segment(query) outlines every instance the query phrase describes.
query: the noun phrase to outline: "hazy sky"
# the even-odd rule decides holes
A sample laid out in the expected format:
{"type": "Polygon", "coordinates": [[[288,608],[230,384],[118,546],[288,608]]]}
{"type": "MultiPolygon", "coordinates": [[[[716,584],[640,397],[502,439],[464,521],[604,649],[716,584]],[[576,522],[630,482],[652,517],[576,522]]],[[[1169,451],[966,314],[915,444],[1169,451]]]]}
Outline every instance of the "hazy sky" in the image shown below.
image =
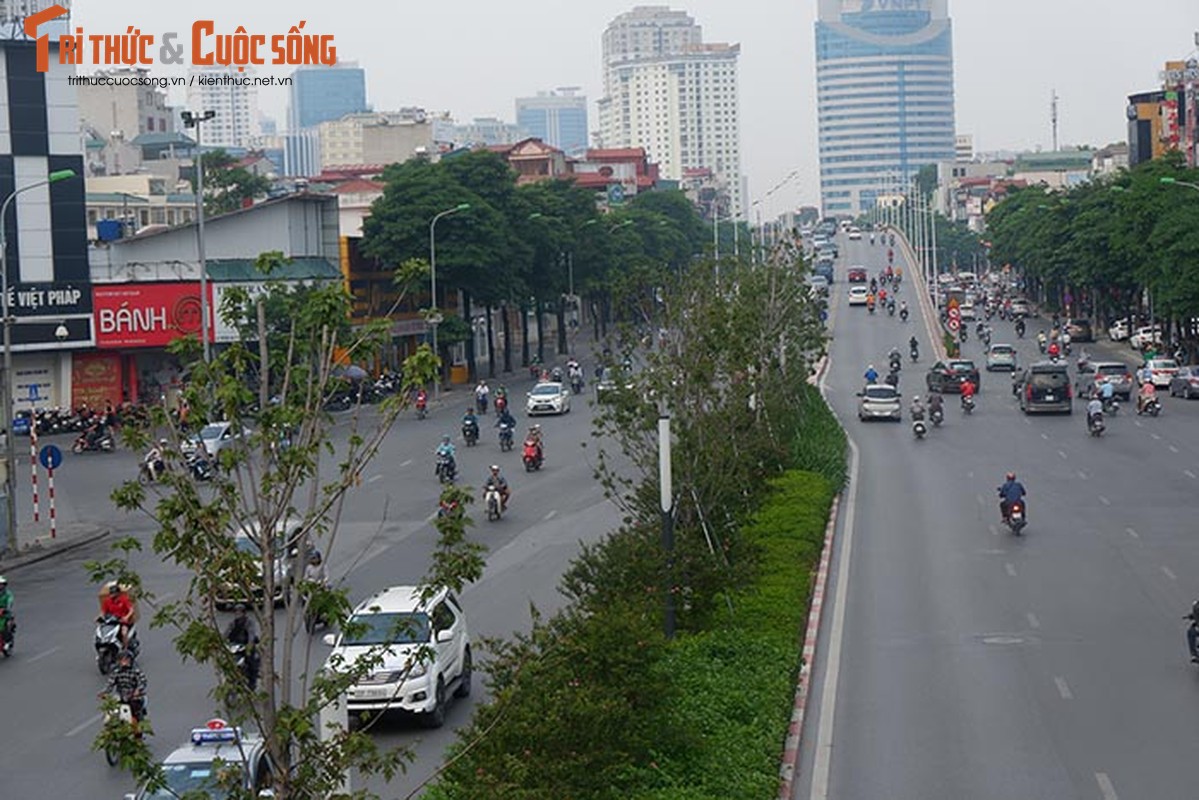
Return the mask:
{"type": "MultiPolygon", "coordinates": [[[[72,21],[90,33],[123,33],[130,24],[147,33],[187,32],[198,15],[215,21],[218,32],[231,32],[241,24],[251,33],[282,34],[303,18],[306,32],[334,34],[340,59],[358,61],[367,71],[368,100],[377,111],[412,106],[453,113],[460,121],[483,115],[514,121],[514,97],[560,86],[581,86],[593,102],[602,91],[601,34],[610,19],[636,5],[622,0],[471,0],[381,3],[293,0],[289,3],[212,0],[193,4],[124,0],[74,0],[72,21]]],[[[1093,5],[1061,0],[950,0],[955,45],[957,129],[974,135],[977,150],[1051,147],[1049,100],[1054,87],[1060,97],[1060,142],[1102,145],[1126,139],[1126,95],[1154,88],[1162,62],[1195,53],[1194,32],[1199,30],[1199,4],[1194,0],[1124,0],[1093,5]]],[[[795,169],[800,174],[762,204],[769,215],[818,199],[813,33],[816,0],[690,0],[669,5],[689,12],[703,28],[706,41],[740,42],[742,162],[749,179],[749,200],[760,199],[795,169]]],[[[260,91],[260,107],[282,124],[286,118],[285,89],[260,91]]],[[[259,74],[287,75],[291,68],[268,68],[259,74]]],[[[591,129],[598,125],[592,101],[591,129]]],[[[154,67],[163,75],[177,68],[154,67]]]]}

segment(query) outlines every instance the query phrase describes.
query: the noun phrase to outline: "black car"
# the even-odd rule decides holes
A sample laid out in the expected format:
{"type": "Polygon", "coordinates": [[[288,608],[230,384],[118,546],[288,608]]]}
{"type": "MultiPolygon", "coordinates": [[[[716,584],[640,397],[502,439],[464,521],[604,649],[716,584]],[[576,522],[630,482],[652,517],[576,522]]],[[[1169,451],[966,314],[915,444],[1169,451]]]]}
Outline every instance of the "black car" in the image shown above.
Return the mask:
{"type": "Polygon", "coordinates": [[[1094,342],[1094,332],[1090,321],[1081,319],[1067,321],[1066,326],[1066,330],[1072,342],[1094,342]]]}
{"type": "Polygon", "coordinates": [[[966,359],[952,359],[945,361],[938,361],[931,366],[926,377],[926,383],[929,391],[941,393],[960,393],[961,384],[968,378],[974,384],[976,391],[981,391],[980,373],[973,361],[966,359]]]}
{"type": "Polygon", "coordinates": [[[1036,363],[1025,369],[1021,375],[1017,391],[1021,410],[1026,414],[1037,413],[1072,413],[1072,405],[1073,393],[1069,373],[1065,364],[1055,362],[1045,361],[1036,363]]]}

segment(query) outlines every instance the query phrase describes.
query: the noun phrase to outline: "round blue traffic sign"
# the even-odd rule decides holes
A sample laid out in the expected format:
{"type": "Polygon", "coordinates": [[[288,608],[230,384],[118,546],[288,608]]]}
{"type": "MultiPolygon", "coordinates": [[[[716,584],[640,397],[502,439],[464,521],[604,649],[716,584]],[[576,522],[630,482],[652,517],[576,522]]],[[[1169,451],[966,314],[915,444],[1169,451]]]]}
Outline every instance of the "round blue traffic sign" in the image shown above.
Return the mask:
{"type": "Polygon", "coordinates": [[[51,444],[43,447],[39,453],[39,460],[43,467],[49,470],[57,469],[61,464],[63,460],[63,454],[60,448],[51,444]]]}

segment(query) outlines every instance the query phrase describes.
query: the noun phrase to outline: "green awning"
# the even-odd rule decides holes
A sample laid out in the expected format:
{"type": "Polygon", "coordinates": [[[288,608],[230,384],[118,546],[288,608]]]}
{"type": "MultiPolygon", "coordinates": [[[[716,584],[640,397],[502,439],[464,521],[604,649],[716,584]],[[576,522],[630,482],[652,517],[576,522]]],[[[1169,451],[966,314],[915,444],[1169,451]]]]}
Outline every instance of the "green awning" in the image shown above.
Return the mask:
{"type": "Polygon", "coordinates": [[[254,259],[206,259],[208,279],[219,282],[258,282],[268,280],[334,280],[343,278],[337,266],[324,257],[294,257],[275,268],[269,275],[265,275],[256,268],[254,259]]]}

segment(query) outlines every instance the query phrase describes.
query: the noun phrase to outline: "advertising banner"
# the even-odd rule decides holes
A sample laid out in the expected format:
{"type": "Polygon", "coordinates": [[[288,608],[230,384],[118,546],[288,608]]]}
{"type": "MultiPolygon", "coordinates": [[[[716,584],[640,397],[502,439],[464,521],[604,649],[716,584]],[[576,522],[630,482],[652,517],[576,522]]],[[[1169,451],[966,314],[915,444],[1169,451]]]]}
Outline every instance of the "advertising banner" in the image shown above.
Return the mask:
{"type": "Polygon", "coordinates": [[[104,408],[106,403],[110,402],[115,406],[119,404],[122,398],[121,356],[115,353],[75,353],[72,360],[72,407],[77,408],[83,403],[92,408],[104,408]]]}
{"type": "Polygon", "coordinates": [[[198,282],[163,282],[104,285],[93,285],[93,300],[97,348],[112,348],[162,347],[183,336],[200,335],[202,327],[200,287],[198,282]]]}

